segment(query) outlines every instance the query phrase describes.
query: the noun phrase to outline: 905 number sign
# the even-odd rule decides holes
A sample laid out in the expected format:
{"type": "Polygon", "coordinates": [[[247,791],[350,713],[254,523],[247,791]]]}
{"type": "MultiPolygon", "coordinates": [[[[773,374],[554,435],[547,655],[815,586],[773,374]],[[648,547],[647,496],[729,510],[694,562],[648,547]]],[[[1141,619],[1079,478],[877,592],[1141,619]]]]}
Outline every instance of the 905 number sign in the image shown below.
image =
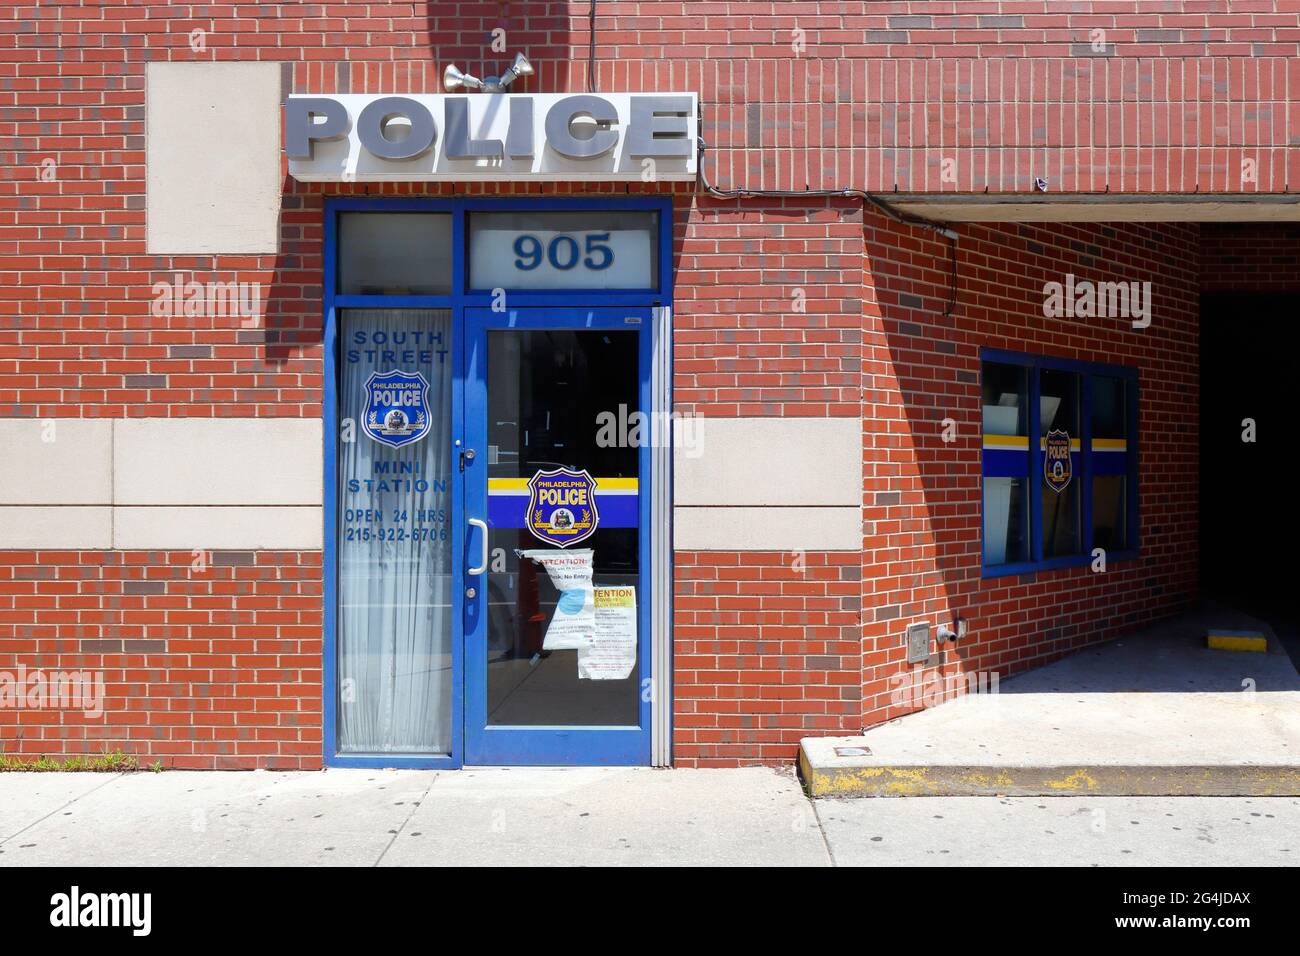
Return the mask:
{"type": "Polygon", "coordinates": [[[588,213],[563,211],[532,214],[487,212],[470,214],[469,223],[469,262],[471,287],[477,290],[577,290],[588,289],[641,290],[657,288],[657,213],[595,211],[588,213]]]}
{"type": "Polygon", "coordinates": [[[581,243],[575,235],[561,233],[551,236],[548,241],[536,235],[527,233],[517,236],[513,244],[516,269],[527,272],[537,269],[545,262],[556,270],[569,271],[581,264],[586,269],[599,272],[609,269],[615,262],[615,252],[610,243],[610,232],[583,234],[581,243]]]}

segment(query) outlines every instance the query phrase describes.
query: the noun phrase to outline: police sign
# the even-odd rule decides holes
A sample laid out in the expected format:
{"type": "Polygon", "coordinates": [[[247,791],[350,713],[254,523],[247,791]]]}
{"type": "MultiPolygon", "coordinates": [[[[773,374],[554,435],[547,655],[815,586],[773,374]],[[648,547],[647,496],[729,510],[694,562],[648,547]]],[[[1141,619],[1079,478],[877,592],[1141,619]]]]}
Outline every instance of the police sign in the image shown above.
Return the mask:
{"type": "Polygon", "coordinates": [[[1071,439],[1067,431],[1060,430],[1050,430],[1044,440],[1044,478],[1047,485],[1053,492],[1060,493],[1069,485],[1072,475],[1071,439]]]}
{"type": "Polygon", "coordinates": [[[364,432],[374,440],[392,447],[398,447],[418,441],[427,435],[431,426],[428,404],[429,383],[422,374],[394,370],[384,373],[373,373],[367,380],[365,386],[367,395],[363,425],[364,432]]]}
{"type": "Polygon", "coordinates": [[[529,498],[526,525],[531,534],[540,540],[564,548],[590,537],[597,529],[599,518],[596,502],[596,480],[585,470],[559,469],[537,471],[528,482],[529,498]]]}
{"type": "Polygon", "coordinates": [[[403,95],[343,94],[329,96],[291,95],[285,103],[285,146],[291,176],[301,181],[567,181],[643,181],[694,180],[697,161],[697,100],[695,94],[501,94],[421,94],[403,95]]]}

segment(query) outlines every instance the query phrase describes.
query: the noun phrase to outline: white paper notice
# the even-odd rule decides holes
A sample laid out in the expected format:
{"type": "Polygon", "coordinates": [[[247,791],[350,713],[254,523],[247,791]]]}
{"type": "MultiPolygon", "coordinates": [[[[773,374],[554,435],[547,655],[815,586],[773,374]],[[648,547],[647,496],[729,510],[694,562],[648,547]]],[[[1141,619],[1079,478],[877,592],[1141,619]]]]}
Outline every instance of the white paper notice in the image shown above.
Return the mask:
{"type": "Polygon", "coordinates": [[[596,641],[596,620],[592,584],[594,551],[590,549],[567,550],[527,550],[519,552],[520,556],[545,566],[553,586],[560,592],[555,611],[543,640],[543,650],[589,649],[596,641]]]}
{"type": "Polygon", "coordinates": [[[636,663],[637,643],[637,619],[635,587],[594,587],[595,642],[589,647],[579,649],[578,657],[578,675],[580,679],[605,680],[622,680],[629,676],[636,663]]]}

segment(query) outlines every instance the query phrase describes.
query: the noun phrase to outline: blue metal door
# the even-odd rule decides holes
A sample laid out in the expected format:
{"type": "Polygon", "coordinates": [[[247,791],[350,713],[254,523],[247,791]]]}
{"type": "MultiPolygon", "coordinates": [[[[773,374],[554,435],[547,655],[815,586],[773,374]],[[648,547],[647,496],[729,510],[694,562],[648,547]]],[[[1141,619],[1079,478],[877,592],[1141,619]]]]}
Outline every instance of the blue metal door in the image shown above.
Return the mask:
{"type": "Polygon", "coordinates": [[[650,447],[655,433],[650,388],[652,309],[639,307],[493,309],[465,309],[464,362],[465,437],[458,464],[465,494],[461,588],[464,647],[464,763],[472,765],[642,765],[650,763],[650,447]]]}

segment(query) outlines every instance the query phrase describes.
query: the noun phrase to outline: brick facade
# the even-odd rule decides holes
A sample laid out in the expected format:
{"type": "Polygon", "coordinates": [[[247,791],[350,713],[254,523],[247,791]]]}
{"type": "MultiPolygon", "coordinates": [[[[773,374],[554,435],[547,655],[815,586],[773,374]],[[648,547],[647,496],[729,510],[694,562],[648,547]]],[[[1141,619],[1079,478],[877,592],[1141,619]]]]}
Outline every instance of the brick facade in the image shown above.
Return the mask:
{"type": "Polygon", "coordinates": [[[1205,292],[1241,291],[1263,293],[1300,292],[1300,226],[1294,223],[1206,223],[1201,226],[1201,290],[1205,292]]]}
{"type": "Polygon", "coordinates": [[[677,552],[674,573],[674,760],[678,765],[731,766],[741,763],[790,761],[801,737],[858,732],[861,712],[860,627],[860,556],[841,552],[799,554],[759,552],[677,552]]]}
{"type": "Polygon", "coordinates": [[[0,669],[11,672],[20,665],[46,672],[103,672],[103,717],[88,715],[79,709],[0,709],[0,750],[12,756],[92,754],[118,749],[137,756],[141,763],[191,769],[312,769],[321,766],[321,703],[322,619],[320,553],[95,551],[74,553],[0,550],[0,669]]]}
{"type": "Polygon", "coordinates": [[[947,242],[905,226],[876,222],[867,227],[866,354],[864,420],[864,724],[871,725],[917,708],[890,702],[891,693],[907,671],[901,628],[909,620],[949,621],[959,614],[969,619],[970,637],[949,651],[935,677],[995,671],[1005,676],[1176,611],[1196,596],[1197,422],[1186,410],[1197,404],[1197,226],[979,224],[960,229],[956,307],[950,319],[941,317],[948,301],[947,242]],[[1139,368],[1141,557],[1113,563],[1103,575],[1082,567],[981,579],[979,348],[989,348],[1132,366],[1139,368]],[[1072,272],[1081,278],[1113,275],[1154,284],[1151,327],[1133,330],[1126,319],[1045,319],[1043,285],[1072,272]],[[943,420],[956,422],[956,441],[943,441],[943,420]]]}
{"type": "MultiPolygon", "coordinates": [[[[894,223],[850,198],[715,199],[685,186],[316,186],[285,179],[280,253],[266,256],[148,256],[145,251],[143,72],[146,60],[280,61],[285,92],[436,91],[448,61],[484,75],[504,58],[486,50],[496,26],[539,67],[521,90],[586,89],[586,2],[410,4],[17,5],[0,15],[0,418],[320,417],[324,195],[673,193],[675,201],[674,391],[677,410],[707,416],[851,417],[863,421],[863,552],[679,551],[675,561],[674,759],[681,765],[788,761],[806,734],[849,733],[909,710],[889,703],[907,620],[967,615],[973,632],[940,672],[1017,671],[1176,610],[1196,596],[1196,419],[1197,295],[1253,263],[1260,289],[1295,288],[1296,227],[1132,223],[959,226],[955,311],[949,318],[949,243],[930,232],[894,223]],[[1137,365],[1142,372],[1142,556],[1095,576],[1087,568],[980,579],[978,350],[983,346],[1137,365]],[[1152,328],[1041,318],[1042,283],[1106,269],[1155,283],[1152,328]],[[268,291],[263,325],[154,315],[155,285],[184,280],[257,281],[268,291]],[[943,443],[938,423],[956,420],[958,441],[943,443]]],[[[692,89],[702,94],[707,175],[720,187],[1027,192],[1038,174],[1056,191],[1277,193],[1299,182],[1300,6],[1290,3],[989,3],[601,3],[597,29],[600,90],[692,89]]],[[[217,553],[203,576],[191,572],[191,551],[0,551],[0,666],[103,668],[110,697],[105,721],[0,710],[0,752],[88,753],[116,747],[175,767],[321,766],[321,553],[217,553]]]]}

